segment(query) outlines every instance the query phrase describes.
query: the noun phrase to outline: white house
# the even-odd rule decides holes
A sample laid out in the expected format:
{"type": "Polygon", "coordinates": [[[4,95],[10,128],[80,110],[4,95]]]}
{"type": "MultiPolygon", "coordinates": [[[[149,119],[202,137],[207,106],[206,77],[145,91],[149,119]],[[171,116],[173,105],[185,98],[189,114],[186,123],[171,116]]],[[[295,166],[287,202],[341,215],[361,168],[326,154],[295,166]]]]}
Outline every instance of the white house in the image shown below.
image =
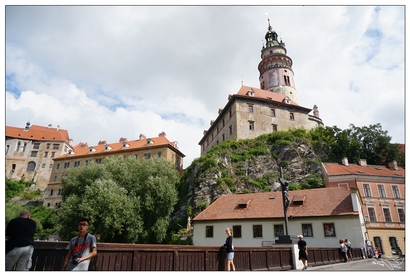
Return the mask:
{"type": "MultiPolygon", "coordinates": [[[[282,191],[261,193],[224,195],[219,198],[193,219],[193,244],[200,246],[221,246],[226,240],[225,228],[233,228],[234,246],[271,246],[279,236],[286,233],[282,195],[282,191]]],[[[334,187],[292,191],[289,192],[290,203],[287,211],[288,221],[288,235],[294,236],[302,234],[309,247],[327,247],[331,248],[338,247],[340,238],[349,239],[354,247],[364,247],[365,237],[364,223],[356,188],[351,190],[340,187],[334,187]]]]}

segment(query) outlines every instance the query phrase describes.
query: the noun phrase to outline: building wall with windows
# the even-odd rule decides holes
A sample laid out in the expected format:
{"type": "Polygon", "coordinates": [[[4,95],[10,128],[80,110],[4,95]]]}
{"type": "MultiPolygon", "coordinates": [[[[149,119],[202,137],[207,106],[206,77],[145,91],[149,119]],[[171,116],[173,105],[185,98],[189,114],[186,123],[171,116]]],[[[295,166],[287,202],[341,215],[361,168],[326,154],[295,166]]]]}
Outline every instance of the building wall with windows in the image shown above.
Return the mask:
{"type": "Polygon", "coordinates": [[[54,162],[53,158],[60,156],[67,153],[72,150],[71,139],[69,139],[68,132],[58,127],[54,128],[50,125],[46,127],[34,125],[32,127],[28,122],[25,128],[6,126],[5,153],[5,176],[14,180],[24,179],[26,181],[34,181],[36,184],[36,189],[45,190],[49,181],[54,162]]]}
{"type": "MultiPolygon", "coordinates": [[[[286,234],[286,227],[281,192],[268,192],[266,193],[242,194],[225,195],[220,197],[193,219],[194,230],[193,239],[194,245],[208,245],[219,246],[223,244],[226,238],[225,229],[228,227],[233,229],[233,243],[237,246],[271,246],[281,235],[286,234]]],[[[354,247],[364,247],[365,231],[357,193],[344,188],[322,188],[305,190],[289,191],[290,203],[287,211],[288,223],[288,234],[292,236],[302,234],[310,247],[327,247],[331,248],[338,247],[340,238],[349,239],[354,247]]]]}
{"type": "Polygon", "coordinates": [[[96,146],[90,146],[86,143],[79,143],[71,151],[66,154],[54,159],[54,163],[45,195],[45,200],[44,205],[47,207],[56,207],[62,200],[62,195],[63,189],[62,180],[68,169],[76,168],[84,166],[91,162],[102,163],[108,157],[122,156],[126,158],[149,159],[155,157],[164,158],[172,162],[181,174],[183,171],[183,158],[186,156],[178,149],[177,142],[171,142],[165,137],[165,133],[161,132],[158,137],[148,138],[141,134],[140,139],[129,141],[125,138],[121,138],[117,143],[108,143],[105,141],[100,141],[96,146]]]}
{"type": "Polygon", "coordinates": [[[201,155],[203,155],[213,147],[226,140],[233,140],[252,139],[264,134],[291,129],[304,128],[308,130],[323,124],[320,118],[308,114],[312,110],[300,106],[295,103],[286,96],[282,94],[250,87],[242,86],[236,95],[230,95],[227,104],[224,108],[219,110],[218,118],[214,121],[211,121],[210,128],[204,132],[203,138],[199,142],[201,149],[201,155]]]}
{"type": "Polygon", "coordinates": [[[357,164],[349,164],[347,159],[344,159],[341,164],[329,163],[322,164],[324,173],[325,187],[334,187],[341,186],[351,188],[357,188],[360,195],[362,204],[361,206],[364,217],[364,222],[366,229],[366,239],[372,241],[373,245],[381,248],[383,253],[390,256],[397,254],[397,247],[400,247],[405,253],[405,169],[397,166],[396,162],[392,162],[387,166],[367,165],[366,160],[362,160],[357,164]]]}

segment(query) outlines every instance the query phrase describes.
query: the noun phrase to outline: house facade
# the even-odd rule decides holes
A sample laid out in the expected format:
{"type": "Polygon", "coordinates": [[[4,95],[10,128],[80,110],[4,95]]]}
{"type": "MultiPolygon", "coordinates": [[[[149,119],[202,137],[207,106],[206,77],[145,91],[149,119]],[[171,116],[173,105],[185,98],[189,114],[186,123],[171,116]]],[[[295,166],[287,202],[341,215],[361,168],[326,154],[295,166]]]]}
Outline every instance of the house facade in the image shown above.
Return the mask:
{"type": "Polygon", "coordinates": [[[366,229],[365,235],[367,240],[371,241],[374,247],[379,247],[385,255],[389,256],[396,255],[399,246],[405,255],[405,169],[397,166],[397,163],[393,161],[388,166],[374,165],[367,165],[366,160],[361,160],[356,164],[349,164],[348,159],[344,158],[341,163],[322,163],[324,181],[326,187],[337,187],[354,188],[358,190],[362,204],[361,206],[364,217],[364,222],[366,229]]]}
{"type": "Polygon", "coordinates": [[[297,91],[295,86],[294,75],[292,67],[293,61],[287,54],[285,44],[281,39],[279,42],[277,33],[273,30],[269,23],[268,31],[265,36],[266,42],[261,51],[261,62],[258,64],[260,88],[256,88],[243,85],[237,93],[228,97],[228,102],[224,108],[219,109],[217,119],[211,120],[209,129],[204,131],[202,139],[199,141],[200,149],[200,154],[204,155],[207,151],[221,142],[231,139],[236,140],[255,138],[263,134],[271,133],[276,131],[300,128],[311,129],[324,124],[319,116],[318,106],[314,105],[313,110],[313,115],[309,114],[313,109],[299,106],[297,99],[297,91]]]}
{"type": "Polygon", "coordinates": [[[308,245],[312,247],[326,247],[333,248],[338,247],[340,238],[349,239],[354,247],[364,248],[365,236],[365,229],[363,225],[363,217],[360,208],[361,204],[356,190],[351,190],[342,187],[289,191],[290,204],[287,211],[288,223],[288,230],[287,234],[282,197],[282,192],[274,192],[224,195],[217,199],[212,204],[193,219],[193,245],[221,246],[226,238],[225,231],[227,227],[233,229],[234,246],[271,246],[276,243],[280,236],[285,235],[295,236],[302,234],[308,245]]]}
{"type": "Polygon", "coordinates": [[[178,149],[177,142],[170,142],[166,137],[165,132],[161,132],[157,137],[147,138],[142,133],[138,140],[129,141],[125,138],[120,138],[118,143],[108,143],[105,141],[99,141],[98,145],[90,146],[86,143],[78,143],[73,149],[66,154],[54,159],[54,163],[45,195],[44,206],[53,208],[58,205],[62,200],[62,194],[63,190],[62,179],[68,169],[86,166],[89,162],[103,163],[107,157],[123,156],[125,158],[149,159],[155,157],[164,158],[172,162],[181,174],[183,170],[183,158],[186,156],[178,149]]]}
{"type": "Polygon", "coordinates": [[[69,138],[68,131],[57,127],[53,128],[51,124],[46,127],[36,125],[32,125],[28,122],[24,128],[9,126],[5,126],[5,176],[11,179],[16,180],[24,179],[26,181],[33,181],[37,184],[35,188],[44,191],[47,187],[54,163],[53,158],[66,154],[74,148],[71,146],[72,140],[69,138]]]}

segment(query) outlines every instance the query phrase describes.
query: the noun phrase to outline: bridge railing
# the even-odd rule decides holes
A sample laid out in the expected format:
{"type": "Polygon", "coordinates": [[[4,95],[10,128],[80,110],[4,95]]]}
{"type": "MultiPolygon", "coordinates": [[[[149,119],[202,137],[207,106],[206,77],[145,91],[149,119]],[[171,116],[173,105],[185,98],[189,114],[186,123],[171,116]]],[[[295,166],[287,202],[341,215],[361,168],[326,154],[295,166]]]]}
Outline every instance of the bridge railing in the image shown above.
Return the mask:
{"type": "MultiPolygon", "coordinates": [[[[169,245],[157,244],[129,244],[107,243],[97,243],[97,256],[91,261],[89,270],[98,271],[219,271],[224,270],[226,253],[223,248],[210,246],[169,245]]],[[[276,270],[295,270],[294,246],[290,245],[275,245],[270,247],[235,247],[234,263],[237,271],[276,270]]],[[[60,271],[67,253],[66,247],[69,242],[36,241],[31,271],[60,271]]],[[[315,266],[341,262],[342,260],[339,255],[338,248],[309,248],[309,266],[315,266]]],[[[361,249],[353,249],[353,259],[362,259],[361,249]]]]}

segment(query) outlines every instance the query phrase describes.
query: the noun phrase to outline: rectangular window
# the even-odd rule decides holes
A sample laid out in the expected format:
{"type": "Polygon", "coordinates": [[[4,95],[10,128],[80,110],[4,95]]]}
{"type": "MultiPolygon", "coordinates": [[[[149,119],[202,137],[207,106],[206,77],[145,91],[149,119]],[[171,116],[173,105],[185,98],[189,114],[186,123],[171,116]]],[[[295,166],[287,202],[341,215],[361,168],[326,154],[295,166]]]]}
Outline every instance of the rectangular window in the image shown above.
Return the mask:
{"type": "Polygon", "coordinates": [[[66,162],[65,164],[64,162],[64,169],[69,168],[70,162],[66,162]]]}
{"type": "Polygon", "coordinates": [[[275,109],[271,109],[271,115],[272,117],[276,117],[276,113],[275,109]]]}
{"type": "Polygon", "coordinates": [[[377,222],[376,218],[375,209],[372,207],[368,207],[367,210],[368,208],[368,213],[370,222],[377,222]]]}
{"type": "Polygon", "coordinates": [[[214,235],[213,234],[214,230],[213,232],[213,226],[206,226],[206,237],[209,238],[213,238],[214,235]]]}
{"type": "Polygon", "coordinates": [[[56,182],[57,180],[57,176],[54,176],[53,178],[53,182],[56,182]]]}
{"type": "Polygon", "coordinates": [[[386,196],[385,190],[383,185],[377,185],[379,194],[380,199],[381,198],[385,198],[386,196]]]}
{"type": "Polygon", "coordinates": [[[225,141],[225,134],[222,134],[222,141],[225,141]]]}
{"type": "Polygon", "coordinates": [[[278,237],[284,235],[284,228],[282,224],[278,225],[274,225],[274,237],[278,237]]]}
{"type": "Polygon", "coordinates": [[[229,115],[231,119],[232,116],[232,108],[229,109],[229,115]]]}
{"type": "Polygon", "coordinates": [[[52,189],[51,188],[50,195],[53,195],[54,190],[52,189]]]}
{"type": "Polygon", "coordinates": [[[294,113],[290,113],[290,120],[294,120],[294,113]]]}
{"type": "Polygon", "coordinates": [[[37,143],[37,142],[33,144],[33,149],[39,149],[40,147],[40,143],[37,143]]]}
{"type": "Polygon", "coordinates": [[[48,157],[48,152],[47,150],[44,154],[44,157],[48,157]]]}
{"type": "Polygon", "coordinates": [[[324,236],[327,237],[333,237],[337,236],[335,234],[334,224],[332,223],[325,223],[324,225],[323,223],[324,231],[324,236]]]}
{"type": "Polygon", "coordinates": [[[61,195],[62,194],[62,190],[64,189],[58,189],[58,195],[61,195]]]}
{"type": "Polygon", "coordinates": [[[276,124],[272,124],[272,130],[273,132],[277,132],[278,130],[277,126],[278,127],[276,124]]]}
{"type": "Polygon", "coordinates": [[[302,233],[303,233],[302,235],[306,237],[313,237],[313,233],[312,224],[302,224],[302,233]]]}
{"type": "Polygon", "coordinates": [[[158,151],[157,156],[160,157],[161,157],[162,153],[161,151],[158,151]]]}
{"type": "Polygon", "coordinates": [[[53,149],[59,149],[59,144],[53,144],[53,149]]]}
{"type": "Polygon", "coordinates": [[[74,167],[79,167],[80,165],[80,161],[75,161],[74,163],[74,167]]]}
{"type": "Polygon", "coordinates": [[[144,159],[150,159],[150,153],[144,153],[144,159]]]}
{"type": "Polygon", "coordinates": [[[51,170],[53,166],[53,164],[50,164],[49,167],[51,170]]]}
{"type": "Polygon", "coordinates": [[[253,113],[253,105],[248,105],[248,109],[249,113],[253,113]]]}
{"type": "Polygon", "coordinates": [[[56,170],[58,170],[60,168],[60,164],[58,163],[56,166],[56,170]]]}
{"type": "Polygon", "coordinates": [[[45,168],[46,166],[46,164],[44,162],[42,165],[42,168],[45,168]]]}
{"type": "Polygon", "coordinates": [[[383,208],[384,218],[385,216],[385,222],[392,222],[391,216],[389,208],[383,208]]]}
{"type": "Polygon", "coordinates": [[[233,131],[232,129],[232,125],[230,126],[229,127],[229,135],[232,135],[233,131]]]}
{"type": "Polygon", "coordinates": [[[371,192],[369,184],[363,184],[364,196],[367,197],[371,197],[371,192]]]}
{"type": "Polygon", "coordinates": [[[250,130],[254,130],[254,122],[253,121],[249,121],[249,128],[250,130]]]}
{"type": "Polygon", "coordinates": [[[103,159],[99,158],[95,160],[96,163],[101,164],[102,160],[103,159]]]}
{"type": "Polygon", "coordinates": [[[31,157],[37,157],[38,152],[36,151],[32,151],[31,153],[31,157]]]}
{"type": "Polygon", "coordinates": [[[398,210],[399,219],[401,223],[404,223],[405,222],[405,218],[404,209],[400,208],[396,210],[398,210]]]}
{"type": "Polygon", "coordinates": [[[393,195],[394,198],[401,198],[400,195],[399,189],[397,185],[393,185],[392,187],[393,195]]]}
{"type": "Polygon", "coordinates": [[[50,149],[51,143],[47,143],[46,145],[46,149],[50,149]]]}
{"type": "Polygon", "coordinates": [[[234,225],[233,228],[233,237],[236,238],[242,238],[242,230],[241,225],[234,225]]]}
{"type": "Polygon", "coordinates": [[[263,237],[262,232],[262,225],[253,225],[253,237],[256,238],[261,238],[263,237]]]}
{"type": "Polygon", "coordinates": [[[52,158],[56,157],[55,156],[55,152],[52,152],[51,155],[52,158]]]}

